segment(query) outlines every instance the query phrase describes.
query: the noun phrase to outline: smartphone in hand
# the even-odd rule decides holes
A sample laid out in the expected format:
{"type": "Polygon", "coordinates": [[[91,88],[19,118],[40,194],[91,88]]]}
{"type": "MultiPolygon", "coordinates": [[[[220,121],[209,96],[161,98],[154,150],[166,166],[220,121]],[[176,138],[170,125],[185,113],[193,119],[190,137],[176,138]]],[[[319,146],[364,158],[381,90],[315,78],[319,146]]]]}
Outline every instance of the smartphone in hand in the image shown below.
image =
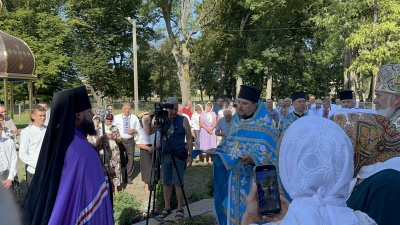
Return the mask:
{"type": "Polygon", "coordinates": [[[256,179],[256,183],[258,191],[259,209],[261,215],[268,215],[279,214],[281,211],[280,197],[278,185],[278,179],[275,165],[263,165],[261,166],[256,166],[255,169],[256,179]]]}

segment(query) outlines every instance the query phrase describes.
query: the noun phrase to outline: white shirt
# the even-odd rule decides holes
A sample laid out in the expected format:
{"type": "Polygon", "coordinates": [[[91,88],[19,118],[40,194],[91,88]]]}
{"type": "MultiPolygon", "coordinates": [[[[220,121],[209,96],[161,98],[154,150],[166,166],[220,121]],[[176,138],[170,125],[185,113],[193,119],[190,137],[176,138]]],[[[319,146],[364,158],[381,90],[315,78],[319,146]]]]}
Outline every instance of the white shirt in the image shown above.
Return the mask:
{"type": "Polygon", "coordinates": [[[283,118],[281,117],[283,117],[281,113],[281,108],[283,108],[278,106],[273,109],[278,113],[279,119],[279,120],[283,118]]]}
{"type": "MultiPolygon", "coordinates": [[[[332,107],[331,107],[327,110],[329,111],[328,114],[328,118],[330,118],[333,114],[334,116],[334,114],[336,110],[332,109],[332,107]]],[[[318,116],[322,117],[325,110],[323,107],[318,111],[318,116]]]]}
{"type": "Polygon", "coordinates": [[[46,117],[44,124],[44,125],[48,126],[48,125],[50,118],[51,111],[49,110],[47,110],[45,115],[46,117]]]}
{"type": "Polygon", "coordinates": [[[142,129],[138,130],[138,134],[135,139],[136,145],[141,144],[147,145],[152,144],[151,139],[151,137],[147,135],[146,136],[145,129],[141,128],[142,129]]]}
{"type": "Polygon", "coordinates": [[[17,129],[13,120],[14,119],[12,119],[8,117],[7,116],[4,120],[4,127],[7,127],[11,129],[12,130],[13,130],[17,129]]]}
{"type": "Polygon", "coordinates": [[[40,128],[33,125],[26,128],[21,132],[19,154],[20,159],[26,164],[28,165],[27,170],[30,173],[34,175],[37,162],[40,152],[42,144],[46,131],[46,125],[40,128]]]}
{"type": "Polygon", "coordinates": [[[5,172],[3,171],[9,170],[8,178],[6,179],[13,180],[17,173],[17,162],[18,160],[14,142],[11,139],[7,138],[4,138],[0,139],[0,172],[5,172]]]}
{"type": "MultiPolygon", "coordinates": [[[[358,219],[360,223],[360,225],[376,225],[376,222],[365,213],[361,211],[357,210],[358,211],[353,211],[356,216],[358,219]]],[[[285,224],[281,221],[277,221],[279,222],[272,222],[264,224],[262,225],[281,225],[285,224]]],[[[249,224],[252,225],[257,225],[255,224],[249,224]]]]}
{"type": "MultiPolygon", "coordinates": [[[[114,125],[118,128],[121,138],[128,139],[134,137],[134,133],[132,134],[128,134],[124,132],[124,119],[122,118],[127,118],[122,114],[117,114],[119,115],[115,115],[114,118],[113,125],[114,125]]],[[[129,117],[129,129],[135,129],[137,133],[141,128],[142,128],[139,121],[138,117],[135,115],[131,114],[127,117],[129,117]]]]}
{"type": "Polygon", "coordinates": [[[199,123],[200,115],[201,114],[199,114],[196,112],[192,114],[192,117],[190,121],[192,123],[190,123],[192,130],[200,130],[201,128],[199,123]]]}

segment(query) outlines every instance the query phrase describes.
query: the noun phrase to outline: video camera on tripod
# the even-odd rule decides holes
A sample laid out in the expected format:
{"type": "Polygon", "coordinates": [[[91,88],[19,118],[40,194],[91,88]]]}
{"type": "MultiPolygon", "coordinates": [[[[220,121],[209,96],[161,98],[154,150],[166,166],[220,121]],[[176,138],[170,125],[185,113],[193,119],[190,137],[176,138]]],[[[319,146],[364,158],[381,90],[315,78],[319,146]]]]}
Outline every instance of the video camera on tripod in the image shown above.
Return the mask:
{"type": "Polygon", "coordinates": [[[174,109],[175,105],[174,104],[154,103],[154,112],[151,116],[149,113],[150,118],[151,117],[155,116],[155,124],[157,127],[156,136],[153,146],[157,146],[152,153],[152,166],[150,179],[149,186],[150,193],[149,194],[149,198],[147,213],[146,225],[149,223],[150,210],[151,204],[153,205],[152,214],[155,215],[155,193],[156,187],[159,182],[161,167],[162,145],[164,138],[168,146],[169,154],[174,168],[176,173],[179,180],[180,186],[182,189],[182,194],[185,201],[188,213],[190,218],[192,218],[185,193],[183,184],[178,171],[176,162],[172,150],[171,146],[169,142],[166,129],[162,128],[168,123],[169,112],[164,109],[174,109]],[[159,146],[156,145],[157,140],[161,140],[159,146]]]}
{"type": "Polygon", "coordinates": [[[154,103],[154,113],[156,124],[157,126],[161,125],[161,126],[167,123],[168,113],[168,111],[163,109],[172,109],[174,108],[174,104],[162,103],[154,103]]]}

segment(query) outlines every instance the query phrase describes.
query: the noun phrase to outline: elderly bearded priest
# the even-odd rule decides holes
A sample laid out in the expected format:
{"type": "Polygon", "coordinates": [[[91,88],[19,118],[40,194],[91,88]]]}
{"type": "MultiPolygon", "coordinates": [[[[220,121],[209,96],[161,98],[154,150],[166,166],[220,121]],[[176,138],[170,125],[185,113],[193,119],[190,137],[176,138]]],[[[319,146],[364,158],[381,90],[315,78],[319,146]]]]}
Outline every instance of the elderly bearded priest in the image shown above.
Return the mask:
{"type": "Polygon", "coordinates": [[[377,84],[375,90],[376,96],[373,102],[375,105],[378,114],[382,115],[390,119],[390,120],[396,127],[399,132],[400,130],[400,64],[395,65],[386,65],[381,68],[378,74],[378,79],[377,84]]]}
{"type": "MultiPolygon", "coordinates": [[[[368,144],[370,146],[379,145],[368,152],[371,147],[363,149],[360,152],[358,147],[355,148],[355,170],[362,165],[354,181],[355,187],[347,202],[348,206],[353,209],[362,211],[366,213],[380,225],[384,225],[399,224],[400,218],[399,212],[400,208],[398,201],[400,197],[400,144],[399,135],[395,133],[394,127],[387,126],[387,123],[381,119],[377,119],[374,127],[382,126],[384,131],[379,138],[379,129],[368,128],[366,122],[362,123],[362,129],[355,129],[361,133],[356,135],[361,140],[363,135],[373,141],[368,144]]],[[[373,102],[375,103],[378,113],[388,118],[396,127],[400,132],[400,65],[392,65],[382,66],[379,71],[377,84],[375,89],[376,93],[376,97],[373,102]]]]}

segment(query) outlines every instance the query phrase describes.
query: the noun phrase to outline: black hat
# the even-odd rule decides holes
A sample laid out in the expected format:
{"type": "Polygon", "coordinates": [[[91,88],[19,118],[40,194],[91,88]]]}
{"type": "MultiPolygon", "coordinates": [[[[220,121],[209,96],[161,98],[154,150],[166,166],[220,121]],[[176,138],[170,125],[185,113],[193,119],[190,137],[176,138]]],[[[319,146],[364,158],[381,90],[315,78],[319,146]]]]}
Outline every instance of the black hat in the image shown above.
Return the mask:
{"type": "Polygon", "coordinates": [[[294,92],[291,96],[291,98],[293,102],[298,99],[301,98],[307,99],[306,98],[306,93],[304,92],[294,92]]]}
{"type": "Polygon", "coordinates": [[[340,100],[353,99],[353,91],[349,90],[345,90],[340,92],[339,91],[340,99],[340,100]]]}
{"type": "Polygon", "coordinates": [[[240,98],[252,101],[253,102],[258,102],[259,98],[260,98],[261,90],[253,86],[247,85],[241,85],[241,88],[239,93],[238,98],[240,98]]]}
{"type": "Polygon", "coordinates": [[[91,106],[85,85],[78,87],[54,93],[51,108],[51,113],[50,118],[42,144],[38,159],[34,177],[23,202],[21,206],[22,210],[22,216],[23,224],[47,224],[50,218],[54,206],[58,191],[63,168],[65,156],[68,148],[74,138],[75,132],[75,113],[84,111],[91,108],[91,106]]]}

